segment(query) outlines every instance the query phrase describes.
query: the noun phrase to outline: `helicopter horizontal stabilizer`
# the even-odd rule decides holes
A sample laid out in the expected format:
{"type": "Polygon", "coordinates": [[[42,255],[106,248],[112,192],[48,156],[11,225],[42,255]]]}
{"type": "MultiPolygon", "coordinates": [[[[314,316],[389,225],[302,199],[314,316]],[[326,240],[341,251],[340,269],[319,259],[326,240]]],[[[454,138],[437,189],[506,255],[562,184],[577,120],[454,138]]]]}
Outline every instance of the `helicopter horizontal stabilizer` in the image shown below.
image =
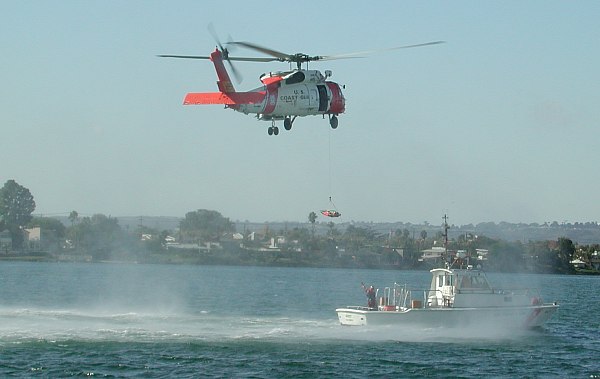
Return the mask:
{"type": "Polygon", "coordinates": [[[228,105],[245,104],[253,104],[262,102],[265,97],[265,92],[230,92],[226,93],[222,92],[214,92],[210,93],[188,93],[185,97],[183,104],[188,105],[215,104],[224,104],[228,105]]]}

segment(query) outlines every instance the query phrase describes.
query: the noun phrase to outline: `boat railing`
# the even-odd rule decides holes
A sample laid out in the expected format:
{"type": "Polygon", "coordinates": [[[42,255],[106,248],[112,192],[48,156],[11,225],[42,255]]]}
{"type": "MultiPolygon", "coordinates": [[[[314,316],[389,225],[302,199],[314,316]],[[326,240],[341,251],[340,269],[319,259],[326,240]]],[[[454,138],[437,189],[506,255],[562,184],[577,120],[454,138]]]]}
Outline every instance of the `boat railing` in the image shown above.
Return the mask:
{"type": "Polygon", "coordinates": [[[383,309],[389,309],[392,307],[398,310],[402,310],[420,308],[438,307],[437,301],[430,301],[433,299],[442,299],[443,297],[440,290],[422,289],[408,289],[405,283],[402,285],[395,283],[393,288],[385,287],[383,300],[386,302],[382,304],[385,308],[383,309]]]}
{"type": "MultiPolygon", "coordinates": [[[[379,310],[388,311],[402,311],[410,309],[433,308],[445,308],[452,307],[454,296],[449,296],[440,289],[409,289],[406,284],[402,284],[394,283],[394,287],[385,287],[379,300],[379,310]]],[[[538,290],[530,288],[518,288],[488,289],[486,290],[474,288],[458,290],[458,293],[472,294],[483,293],[492,293],[500,295],[506,295],[529,298],[536,302],[541,301],[538,290]]],[[[352,308],[368,310],[368,307],[352,307],[352,308]]]]}

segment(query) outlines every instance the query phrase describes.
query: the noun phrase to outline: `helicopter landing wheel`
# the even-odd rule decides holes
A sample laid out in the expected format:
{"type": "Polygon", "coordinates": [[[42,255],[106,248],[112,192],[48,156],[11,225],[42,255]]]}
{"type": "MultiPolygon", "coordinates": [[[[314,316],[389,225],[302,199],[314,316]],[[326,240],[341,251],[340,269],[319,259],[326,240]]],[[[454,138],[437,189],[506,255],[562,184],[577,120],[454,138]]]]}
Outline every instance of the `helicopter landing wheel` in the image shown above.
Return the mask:
{"type": "Polygon", "coordinates": [[[292,121],[290,117],[286,117],[284,120],[284,127],[287,131],[291,130],[292,126],[292,121]]]}
{"type": "Polygon", "coordinates": [[[278,135],[279,133],[279,128],[275,126],[274,128],[273,126],[273,133],[274,135],[278,135]]]}
{"type": "Polygon", "coordinates": [[[330,118],[330,125],[332,129],[336,129],[338,126],[338,119],[336,115],[332,115],[330,118]]]}
{"type": "Polygon", "coordinates": [[[273,127],[269,127],[268,129],[268,133],[270,136],[273,135],[273,127]]]}

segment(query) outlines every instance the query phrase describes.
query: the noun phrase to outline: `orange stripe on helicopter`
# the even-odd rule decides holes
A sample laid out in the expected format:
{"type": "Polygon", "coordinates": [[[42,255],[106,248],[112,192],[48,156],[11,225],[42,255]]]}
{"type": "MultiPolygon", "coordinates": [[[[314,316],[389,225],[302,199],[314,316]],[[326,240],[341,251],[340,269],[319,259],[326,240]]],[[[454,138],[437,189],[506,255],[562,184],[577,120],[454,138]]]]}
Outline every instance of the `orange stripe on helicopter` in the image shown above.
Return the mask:
{"type": "Polygon", "coordinates": [[[344,113],[345,109],[345,100],[342,93],[341,89],[337,83],[330,82],[326,82],[326,83],[330,90],[332,94],[332,99],[330,104],[330,108],[328,113],[339,114],[344,113]]]}
{"type": "Polygon", "coordinates": [[[267,99],[262,113],[267,115],[272,113],[274,111],[277,104],[278,90],[277,86],[267,86],[268,91],[267,92],[267,99]]]}
{"type": "Polygon", "coordinates": [[[211,93],[188,93],[185,97],[183,104],[186,105],[219,104],[233,105],[240,104],[250,104],[261,103],[265,96],[265,92],[231,92],[227,93],[217,92],[211,93]]]}

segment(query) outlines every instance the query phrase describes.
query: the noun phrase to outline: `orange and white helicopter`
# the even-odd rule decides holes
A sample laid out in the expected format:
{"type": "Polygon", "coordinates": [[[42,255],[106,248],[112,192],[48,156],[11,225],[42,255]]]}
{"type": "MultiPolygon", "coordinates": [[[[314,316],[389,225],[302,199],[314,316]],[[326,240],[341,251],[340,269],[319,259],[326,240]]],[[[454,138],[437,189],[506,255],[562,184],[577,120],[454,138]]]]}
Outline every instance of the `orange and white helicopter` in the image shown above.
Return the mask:
{"type": "Polygon", "coordinates": [[[218,78],[217,85],[220,92],[188,93],[184,99],[183,105],[222,104],[226,107],[245,114],[255,114],[259,120],[271,121],[271,125],[268,129],[268,135],[279,135],[279,129],[274,122],[282,119],[285,130],[290,130],[296,118],[311,115],[327,115],[331,128],[336,129],[338,125],[338,115],[345,112],[345,100],[341,86],[337,83],[327,80],[333,73],[326,69],[324,76],[319,70],[308,70],[308,62],[339,59],[358,58],[374,52],[424,46],[441,43],[444,41],[438,41],[392,48],[340,55],[320,56],[311,56],[302,53],[288,54],[247,42],[228,42],[227,46],[236,46],[251,49],[270,56],[271,57],[231,57],[227,48],[222,46],[213,32],[218,45],[209,56],[169,55],[158,55],[162,57],[192,59],[207,59],[213,62],[218,78]],[[295,63],[297,68],[288,71],[263,74],[260,78],[262,86],[247,92],[236,91],[223,62],[228,61],[232,72],[239,83],[241,78],[231,61],[260,62],[289,62],[290,66],[295,63]],[[302,63],[306,68],[302,70],[302,63]]]}

